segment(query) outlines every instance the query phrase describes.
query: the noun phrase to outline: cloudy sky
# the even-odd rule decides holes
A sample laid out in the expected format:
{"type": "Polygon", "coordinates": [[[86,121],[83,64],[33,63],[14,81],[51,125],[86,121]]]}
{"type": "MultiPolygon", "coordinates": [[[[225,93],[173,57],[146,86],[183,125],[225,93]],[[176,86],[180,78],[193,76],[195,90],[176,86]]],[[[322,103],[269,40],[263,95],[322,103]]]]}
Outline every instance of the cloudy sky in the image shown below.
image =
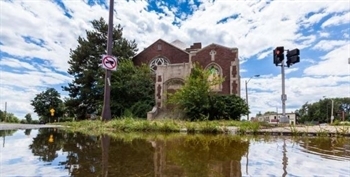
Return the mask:
{"type": "MultiPolygon", "coordinates": [[[[203,46],[213,43],[239,48],[241,65],[242,98],[245,98],[244,82],[253,76],[257,74],[261,77],[251,79],[248,84],[249,104],[253,115],[260,112],[281,110],[281,68],[274,65],[272,61],[272,50],[277,46],[283,46],[287,49],[299,48],[301,52],[301,62],[286,69],[286,76],[287,112],[293,111],[306,102],[315,102],[324,97],[350,97],[350,65],[347,60],[350,56],[350,0],[315,0],[309,1],[281,0],[269,1],[247,0],[169,0],[165,1],[153,0],[115,0],[114,24],[121,24],[124,28],[124,36],[131,40],[135,39],[140,51],[160,38],[170,42],[178,39],[190,46],[193,42],[202,42],[203,46]]],[[[69,50],[76,48],[78,35],[85,37],[85,31],[92,28],[89,21],[102,17],[107,19],[109,0],[2,0],[0,13],[0,109],[4,110],[6,101],[8,105],[7,111],[14,113],[18,118],[23,118],[26,113],[34,113],[30,102],[36,95],[49,87],[55,87],[64,97],[68,94],[60,89],[73,79],[66,72],[68,68],[69,50]]]]}

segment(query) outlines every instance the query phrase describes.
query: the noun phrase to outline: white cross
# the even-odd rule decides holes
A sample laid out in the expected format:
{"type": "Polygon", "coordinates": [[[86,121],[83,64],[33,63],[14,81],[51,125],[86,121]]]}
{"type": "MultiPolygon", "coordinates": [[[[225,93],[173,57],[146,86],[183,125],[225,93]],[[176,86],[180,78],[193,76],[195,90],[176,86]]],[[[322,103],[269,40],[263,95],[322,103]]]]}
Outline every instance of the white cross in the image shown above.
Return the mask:
{"type": "Polygon", "coordinates": [[[216,50],[215,52],[215,50],[211,50],[209,54],[210,56],[211,54],[211,61],[215,61],[216,50]]]}

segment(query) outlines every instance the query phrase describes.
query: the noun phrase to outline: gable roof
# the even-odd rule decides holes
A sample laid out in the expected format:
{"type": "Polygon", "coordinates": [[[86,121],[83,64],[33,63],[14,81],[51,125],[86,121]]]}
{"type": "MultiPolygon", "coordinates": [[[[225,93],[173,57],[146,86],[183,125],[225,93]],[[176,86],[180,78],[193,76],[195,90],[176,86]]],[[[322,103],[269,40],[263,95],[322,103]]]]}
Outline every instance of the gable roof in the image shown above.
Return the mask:
{"type": "MultiPolygon", "coordinates": [[[[134,58],[141,54],[142,53],[149,49],[149,47],[153,45],[158,42],[162,42],[177,49],[178,50],[187,54],[189,54],[188,52],[171,43],[168,42],[160,38],[160,39],[157,40],[151,44],[146,48],[145,48],[140,52],[133,57],[134,58]]],[[[178,41],[177,39],[176,41],[178,41]]]]}
{"type": "Polygon", "coordinates": [[[230,50],[237,49],[239,48],[234,47],[232,48],[221,45],[219,44],[213,43],[211,44],[210,44],[198,50],[197,53],[200,52],[205,49],[210,47],[211,46],[215,45],[216,46],[230,50]]]}

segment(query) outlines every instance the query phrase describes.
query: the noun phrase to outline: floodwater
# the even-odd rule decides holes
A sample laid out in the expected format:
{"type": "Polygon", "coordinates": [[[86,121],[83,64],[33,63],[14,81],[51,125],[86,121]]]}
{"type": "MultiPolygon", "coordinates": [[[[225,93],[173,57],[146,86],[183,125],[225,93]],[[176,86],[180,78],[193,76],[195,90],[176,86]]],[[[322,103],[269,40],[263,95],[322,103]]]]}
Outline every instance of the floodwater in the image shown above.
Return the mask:
{"type": "Polygon", "coordinates": [[[246,137],[230,135],[200,135],[172,134],[121,133],[110,136],[87,136],[77,133],[68,133],[58,129],[34,129],[28,130],[0,131],[1,138],[0,157],[0,176],[71,176],[96,177],[100,176],[109,177],[219,177],[262,176],[299,176],[303,177],[320,176],[337,176],[350,177],[350,139],[343,138],[313,137],[301,137],[297,138],[285,137],[246,137]]]}

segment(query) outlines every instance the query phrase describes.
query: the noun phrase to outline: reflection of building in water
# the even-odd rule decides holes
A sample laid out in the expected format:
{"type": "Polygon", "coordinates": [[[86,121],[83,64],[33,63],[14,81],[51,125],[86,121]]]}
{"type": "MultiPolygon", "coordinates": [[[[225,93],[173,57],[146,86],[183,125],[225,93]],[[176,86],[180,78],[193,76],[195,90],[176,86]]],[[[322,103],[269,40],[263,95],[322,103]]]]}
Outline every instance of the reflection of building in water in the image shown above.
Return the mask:
{"type": "MultiPolygon", "coordinates": [[[[176,163],[170,160],[169,155],[170,157],[169,151],[174,151],[174,147],[172,147],[171,142],[157,141],[152,141],[151,143],[155,150],[154,153],[154,169],[155,177],[168,177],[172,176],[183,177],[190,176],[185,168],[198,168],[197,170],[202,171],[207,171],[205,176],[212,177],[216,176],[233,177],[238,177],[242,176],[241,169],[241,165],[240,161],[242,156],[238,155],[232,158],[233,159],[223,161],[215,158],[218,154],[222,155],[221,152],[207,154],[203,154],[202,162],[204,162],[207,169],[200,168],[200,166],[193,160],[193,164],[189,167],[188,164],[182,164],[176,163]],[[239,159],[235,159],[238,157],[239,156],[239,159]]],[[[190,174],[196,173],[194,169],[190,174]]],[[[178,153],[184,153],[181,149],[178,153]]],[[[234,146],[232,151],[235,151],[234,146]]],[[[236,152],[239,154],[241,152],[236,152]]]]}
{"type": "Polygon", "coordinates": [[[155,150],[154,153],[154,169],[155,177],[159,177],[176,176],[184,176],[184,170],[180,167],[176,165],[167,164],[166,159],[166,152],[165,148],[166,146],[166,142],[162,141],[152,141],[151,143],[155,150]]]}

